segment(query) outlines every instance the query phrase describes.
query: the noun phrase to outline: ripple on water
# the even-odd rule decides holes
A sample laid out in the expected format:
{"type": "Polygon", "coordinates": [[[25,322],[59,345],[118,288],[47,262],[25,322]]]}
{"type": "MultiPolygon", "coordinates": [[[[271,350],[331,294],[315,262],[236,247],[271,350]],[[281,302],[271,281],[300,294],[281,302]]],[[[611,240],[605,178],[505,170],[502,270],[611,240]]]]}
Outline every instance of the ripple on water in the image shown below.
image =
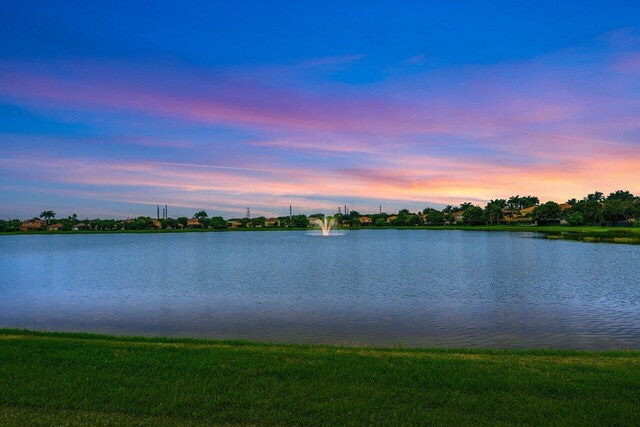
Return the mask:
{"type": "Polygon", "coordinates": [[[391,230],[363,230],[347,232],[335,239],[314,239],[306,232],[111,235],[1,236],[0,250],[0,326],[113,333],[229,338],[284,342],[425,346],[516,348],[584,348],[593,349],[636,348],[640,347],[640,285],[632,279],[640,276],[640,246],[600,245],[538,239],[527,233],[391,230]]]}

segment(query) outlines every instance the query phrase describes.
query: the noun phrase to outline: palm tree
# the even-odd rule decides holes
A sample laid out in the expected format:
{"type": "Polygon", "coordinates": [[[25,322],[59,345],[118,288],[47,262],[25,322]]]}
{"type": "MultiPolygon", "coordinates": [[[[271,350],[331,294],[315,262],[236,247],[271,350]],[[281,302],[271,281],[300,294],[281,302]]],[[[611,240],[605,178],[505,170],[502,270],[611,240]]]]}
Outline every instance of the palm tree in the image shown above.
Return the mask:
{"type": "Polygon", "coordinates": [[[193,217],[194,218],[203,219],[208,217],[208,215],[206,211],[202,210],[203,211],[196,212],[193,217]]]}
{"type": "Polygon", "coordinates": [[[50,211],[45,211],[41,212],[40,217],[45,219],[45,224],[48,225],[48,220],[52,218],[55,218],[56,215],[54,211],[48,210],[50,211]]]}

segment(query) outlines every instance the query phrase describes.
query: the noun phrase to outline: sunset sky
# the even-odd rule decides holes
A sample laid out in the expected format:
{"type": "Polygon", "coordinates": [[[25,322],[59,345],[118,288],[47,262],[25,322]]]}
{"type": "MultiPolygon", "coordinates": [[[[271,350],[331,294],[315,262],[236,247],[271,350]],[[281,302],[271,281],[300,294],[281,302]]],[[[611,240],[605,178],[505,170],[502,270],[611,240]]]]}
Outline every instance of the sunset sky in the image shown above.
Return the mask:
{"type": "Polygon", "coordinates": [[[59,216],[102,217],[155,216],[155,204],[170,205],[170,216],[190,215],[203,208],[211,215],[242,216],[248,206],[254,215],[284,215],[292,204],[297,213],[332,212],[344,204],[361,211],[416,209],[529,194],[560,202],[598,190],[607,193],[621,188],[640,194],[640,2],[636,1],[435,2],[264,2],[260,1],[190,2],[42,2],[21,0],[0,2],[0,218],[30,217],[52,208],[59,216]]]}

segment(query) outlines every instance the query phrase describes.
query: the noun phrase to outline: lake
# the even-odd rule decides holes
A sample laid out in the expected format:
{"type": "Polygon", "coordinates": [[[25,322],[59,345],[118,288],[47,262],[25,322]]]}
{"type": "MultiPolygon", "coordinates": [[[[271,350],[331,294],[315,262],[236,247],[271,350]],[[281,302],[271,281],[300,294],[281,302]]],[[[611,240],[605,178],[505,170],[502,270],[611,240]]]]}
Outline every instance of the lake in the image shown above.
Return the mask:
{"type": "Polygon", "coordinates": [[[89,331],[113,334],[178,336],[304,343],[461,347],[613,349],[640,348],[640,246],[586,243],[543,239],[533,233],[403,230],[350,230],[342,236],[323,238],[302,231],[135,234],[17,235],[0,237],[0,326],[63,331],[89,331]]]}

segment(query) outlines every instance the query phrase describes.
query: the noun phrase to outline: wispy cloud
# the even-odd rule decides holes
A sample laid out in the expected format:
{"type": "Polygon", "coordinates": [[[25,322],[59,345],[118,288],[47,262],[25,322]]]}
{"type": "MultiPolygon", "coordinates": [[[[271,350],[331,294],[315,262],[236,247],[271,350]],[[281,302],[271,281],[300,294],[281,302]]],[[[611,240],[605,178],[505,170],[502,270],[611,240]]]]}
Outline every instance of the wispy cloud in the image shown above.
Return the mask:
{"type": "MultiPolygon", "coordinates": [[[[640,180],[636,170],[640,162],[640,89],[637,84],[640,46],[632,37],[617,34],[583,47],[523,60],[479,65],[450,66],[355,86],[329,79],[306,83],[306,68],[349,65],[365,58],[361,55],[327,57],[294,64],[296,79],[288,81],[286,67],[261,73],[255,65],[248,71],[162,66],[152,70],[134,64],[84,61],[30,63],[26,61],[0,62],[0,101],[46,116],[67,112],[102,117],[117,113],[147,126],[111,136],[37,136],[0,133],[0,142],[12,143],[0,159],[0,177],[7,186],[39,181],[53,192],[74,193],[107,200],[152,203],[167,200],[186,206],[222,206],[229,210],[252,204],[267,213],[269,204],[285,204],[288,199],[314,210],[358,199],[377,202],[438,203],[506,197],[513,193],[528,193],[560,201],[596,190],[612,191],[621,186],[640,193],[640,180]],[[211,131],[221,127],[240,133],[232,138],[211,131]],[[64,152],[53,148],[81,147],[78,151],[64,152]],[[121,147],[135,146],[134,155],[121,147]],[[198,142],[189,136],[197,130],[198,142]]],[[[407,59],[407,64],[423,61],[423,55],[407,59]]]]}

